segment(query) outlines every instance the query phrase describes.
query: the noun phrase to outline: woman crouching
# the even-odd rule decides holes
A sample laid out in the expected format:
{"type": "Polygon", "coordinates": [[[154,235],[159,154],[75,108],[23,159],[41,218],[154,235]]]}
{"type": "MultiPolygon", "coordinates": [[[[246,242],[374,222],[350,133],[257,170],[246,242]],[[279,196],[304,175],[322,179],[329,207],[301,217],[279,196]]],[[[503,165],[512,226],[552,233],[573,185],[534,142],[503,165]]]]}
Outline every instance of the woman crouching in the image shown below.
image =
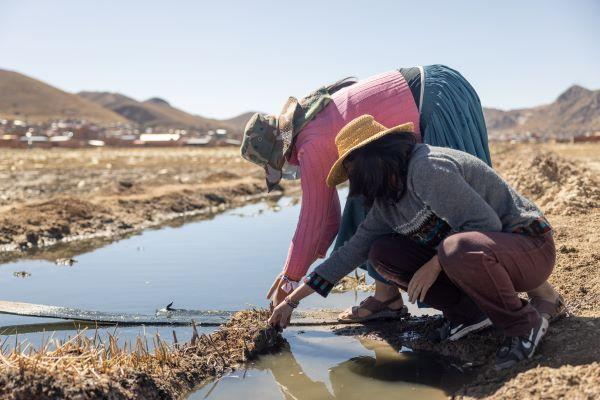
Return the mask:
{"type": "Polygon", "coordinates": [[[539,209],[530,201],[511,188],[493,169],[477,158],[461,151],[415,143],[411,123],[388,129],[375,121],[371,115],[364,115],[347,124],[336,137],[339,157],[328,175],[327,184],[333,187],[349,179],[351,195],[363,195],[371,209],[354,236],[320,265],[274,310],[269,322],[284,328],[288,323],[291,312],[303,298],[315,292],[325,297],[339,280],[368,259],[382,276],[407,292],[411,302],[420,301],[443,312],[445,321],[439,333],[439,340],[455,340],[493,324],[507,336],[497,353],[496,368],[505,368],[533,355],[549,323],[527,302],[518,297],[518,293],[534,289],[546,281],[553,269],[555,258],[555,249],[550,226],[539,209]]]}

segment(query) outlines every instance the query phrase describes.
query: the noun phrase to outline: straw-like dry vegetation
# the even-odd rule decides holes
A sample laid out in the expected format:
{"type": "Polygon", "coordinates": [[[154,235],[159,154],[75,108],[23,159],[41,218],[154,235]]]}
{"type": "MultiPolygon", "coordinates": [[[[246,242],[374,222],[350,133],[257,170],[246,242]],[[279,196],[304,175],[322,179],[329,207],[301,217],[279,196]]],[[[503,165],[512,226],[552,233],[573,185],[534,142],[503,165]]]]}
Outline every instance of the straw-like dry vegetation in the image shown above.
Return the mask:
{"type": "Polygon", "coordinates": [[[277,332],[266,325],[267,311],[241,311],[234,315],[229,322],[210,335],[199,335],[194,324],[192,340],[188,343],[178,343],[175,332],[171,346],[157,334],[150,344],[147,338],[138,337],[135,342],[120,346],[115,335],[108,335],[104,341],[97,334],[90,338],[82,332],[64,343],[50,338],[37,349],[19,346],[7,352],[4,342],[0,359],[0,399],[62,399],[66,398],[89,399],[174,399],[179,398],[207,379],[219,376],[260,353],[278,349],[283,340],[277,332]]]}

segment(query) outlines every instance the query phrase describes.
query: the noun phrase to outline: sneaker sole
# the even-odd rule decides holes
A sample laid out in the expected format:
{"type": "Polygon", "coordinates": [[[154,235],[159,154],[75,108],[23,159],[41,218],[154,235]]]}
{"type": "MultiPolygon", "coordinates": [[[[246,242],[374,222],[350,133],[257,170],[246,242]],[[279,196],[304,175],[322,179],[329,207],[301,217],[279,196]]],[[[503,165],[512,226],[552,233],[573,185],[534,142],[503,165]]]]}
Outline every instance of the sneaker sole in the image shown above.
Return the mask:
{"type": "Polygon", "coordinates": [[[545,335],[547,332],[549,324],[548,320],[546,318],[542,318],[542,323],[539,329],[534,342],[533,343],[533,348],[532,352],[528,355],[528,358],[530,358],[534,355],[541,340],[545,335]]]}
{"type": "Polygon", "coordinates": [[[461,338],[470,333],[480,331],[490,326],[492,326],[492,321],[488,318],[476,324],[472,325],[467,328],[456,333],[455,334],[448,337],[448,340],[453,341],[455,341],[461,338]]]}

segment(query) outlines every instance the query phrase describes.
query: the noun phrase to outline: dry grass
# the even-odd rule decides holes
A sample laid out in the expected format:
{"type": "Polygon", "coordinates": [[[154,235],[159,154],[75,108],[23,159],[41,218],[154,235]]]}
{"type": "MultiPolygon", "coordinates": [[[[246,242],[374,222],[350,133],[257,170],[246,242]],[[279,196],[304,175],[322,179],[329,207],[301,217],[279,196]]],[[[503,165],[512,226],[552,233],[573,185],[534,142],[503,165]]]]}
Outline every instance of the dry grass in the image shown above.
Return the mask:
{"type": "Polygon", "coordinates": [[[337,285],[333,287],[332,292],[335,293],[342,293],[348,291],[354,291],[371,292],[375,290],[375,284],[367,284],[366,279],[366,273],[359,274],[356,269],[353,277],[349,275],[344,277],[339,281],[337,285]]]}
{"type": "Polygon", "coordinates": [[[44,399],[67,398],[90,399],[175,399],[190,391],[206,379],[219,376],[260,353],[278,348],[282,341],[281,335],[266,325],[267,311],[240,311],[226,324],[210,335],[199,335],[195,327],[190,343],[177,343],[175,332],[171,346],[157,334],[152,338],[153,352],[147,338],[138,337],[135,342],[120,346],[115,335],[110,333],[104,341],[96,334],[90,338],[83,331],[66,342],[59,342],[51,337],[42,344],[39,349],[18,345],[12,350],[6,352],[4,342],[0,358],[0,397],[10,399],[44,399]]]}

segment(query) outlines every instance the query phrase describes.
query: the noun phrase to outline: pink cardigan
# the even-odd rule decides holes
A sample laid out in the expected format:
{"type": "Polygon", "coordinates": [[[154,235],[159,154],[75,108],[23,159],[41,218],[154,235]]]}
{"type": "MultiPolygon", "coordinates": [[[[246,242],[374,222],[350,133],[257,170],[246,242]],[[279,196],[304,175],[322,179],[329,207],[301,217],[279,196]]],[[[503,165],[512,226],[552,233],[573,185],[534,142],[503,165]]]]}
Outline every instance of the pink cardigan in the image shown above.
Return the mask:
{"type": "Polygon", "coordinates": [[[290,246],[284,270],[285,275],[290,279],[298,281],[305,275],[309,267],[316,259],[325,257],[327,251],[338,231],[341,217],[340,204],[336,189],[326,186],[326,178],[338,155],[334,140],[341,128],[356,117],[369,113],[379,122],[389,128],[407,122],[413,122],[420,142],[419,112],[405,78],[396,70],[367,78],[332,95],[333,101],[308,124],[302,130],[297,137],[294,150],[289,163],[300,166],[302,195],[301,209],[296,231],[290,246]]]}

